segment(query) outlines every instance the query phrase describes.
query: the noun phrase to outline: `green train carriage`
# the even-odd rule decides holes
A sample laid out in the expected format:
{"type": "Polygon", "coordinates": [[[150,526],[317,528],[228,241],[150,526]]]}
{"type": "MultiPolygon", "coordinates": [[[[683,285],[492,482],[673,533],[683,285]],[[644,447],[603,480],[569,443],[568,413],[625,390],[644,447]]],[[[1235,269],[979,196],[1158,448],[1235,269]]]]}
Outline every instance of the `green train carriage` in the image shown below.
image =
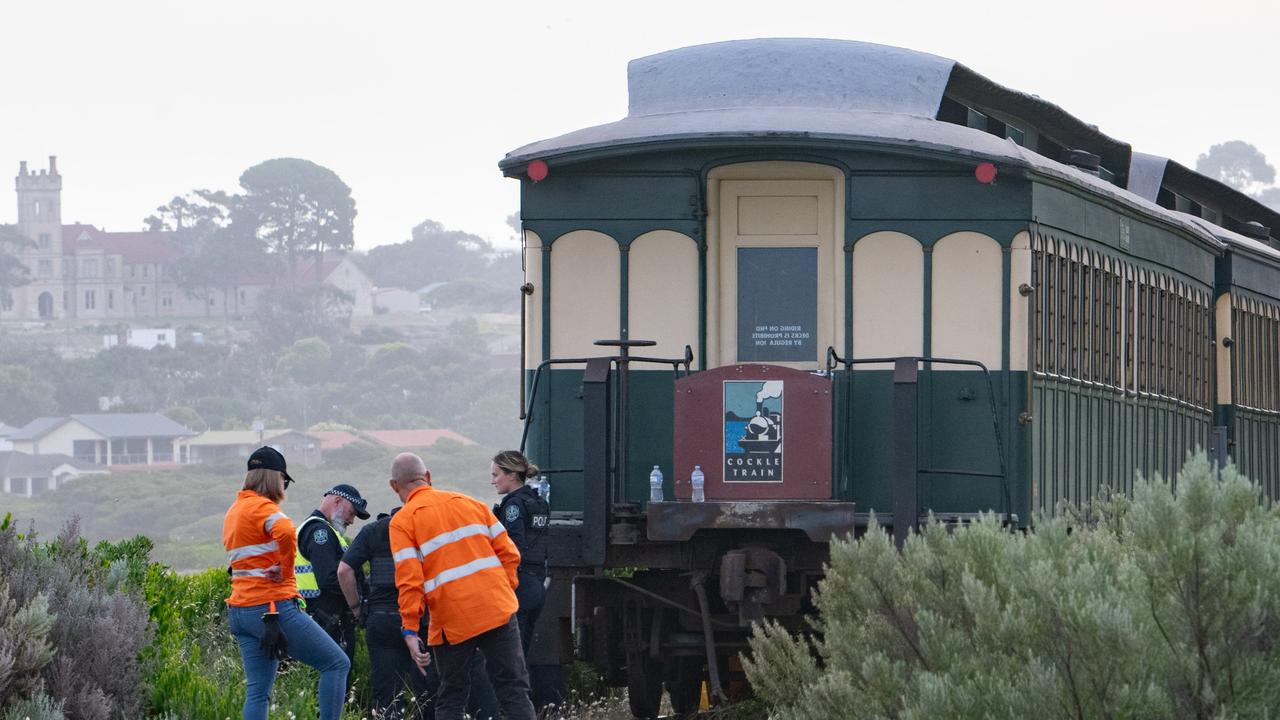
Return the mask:
{"type": "MultiPolygon", "coordinates": [[[[1215,427],[1228,427],[1238,454],[1275,427],[1274,397],[1229,373],[1233,395],[1223,396],[1222,296],[1241,311],[1234,352],[1274,341],[1275,255],[1266,232],[1276,214],[1203,177],[1158,164],[1048,102],[1003,88],[953,61],[897,48],[828,40],[754,40],[685,48],[631,62],[628,118],[519,148],[500,163],[505,174],[520,179],[525,246],[526,450],[550,475],[553,491],[553,567],[560,581],[539,630],[533,662],[563,661],[573,642],[616,682],[629,684],[635,714],[652,715],[664,681],[680,711],[699,677],[719,678],[758,616],[800,623],[832,535],[860,531],[871,517],[902,530],[927,511],[957,521],[991,510],[1017,525],[1108,488],[1127,489],[1135,471],[1170,473],[1191,448],[1211,446],[1215,427]],[[720,462],[719,453],[688,454],[689,437],[723,430],[690,423],[708,400],[680,401],[676,390],[735,373],[814,379],[826,430],[788,437],[785,458],[822,457],[776,485],[708,481],[708,504],[687,503],[690,456],[720,462]],[[649,469],[656,464],[666,473],[665,502],[649,506],[649,469]],[[1264,238],[1242,245],[1228,228],[1262,227],[1264,238]]],[[[1275,360],[1244,363],[1257,376],[1277,372],[1275,360]]],[[[787,428],[814,418],[782,412],[787,428]]]]}

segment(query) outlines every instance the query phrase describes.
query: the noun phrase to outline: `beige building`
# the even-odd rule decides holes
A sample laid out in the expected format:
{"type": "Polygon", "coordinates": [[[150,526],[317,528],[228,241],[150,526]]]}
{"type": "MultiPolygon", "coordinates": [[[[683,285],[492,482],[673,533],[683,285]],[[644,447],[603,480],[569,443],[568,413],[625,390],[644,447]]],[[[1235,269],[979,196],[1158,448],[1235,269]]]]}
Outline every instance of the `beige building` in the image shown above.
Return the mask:
{"type": "MultiPolygon", "coordinates": [[[[282,281],[278,276],[249,273],[236,286],[194,294],[178,283],[172,268],[181,255],[173,233],[160,231],[109,232],[84,223],[62,224],[61,179],[54,156],[49,157],[49,168],[31,172],[24,160],[15,179],[18,207],[17,232],[32,243],[18,252],[18,258],[28,270],[32,281],[0,298],[0,319],[31,320],[83,319],[104,321],[145,317],[220,315],[242,316],[254,312],[260,293],[282,281]]],[[[325,257],[318,274],[313,260],[303,260],[296,269],[298,282],[321,282],[337,288],[353,297],[352,315],[362,317],[373,315],[373,283],[348,257],[334,254],[325,257]]]]}
{"type": "Polygon", "coordinates": [[[48,417],[35,419],[8,437],[15,452],[33,456],[52,455],[69,456],[80,462],[106,466],[149,466],[177,464],[185,454],[185,441],[197,434],[163,415],[152,413],[117,413],[113,414],[80,414],[63,417],[48,417]]]}
{"type": "Polygon", "coordinates": [[[251,430],[207,431],[187,440],[183,445],[186,449],[185,462],[195,464],[246,460],[254,450],[264,445],[272,447],[284,454],[290,466],[297,464],[312,468],[321,462],[321,439],[313,435],[290,429],[268,429],[261,432],[251,430]]]}

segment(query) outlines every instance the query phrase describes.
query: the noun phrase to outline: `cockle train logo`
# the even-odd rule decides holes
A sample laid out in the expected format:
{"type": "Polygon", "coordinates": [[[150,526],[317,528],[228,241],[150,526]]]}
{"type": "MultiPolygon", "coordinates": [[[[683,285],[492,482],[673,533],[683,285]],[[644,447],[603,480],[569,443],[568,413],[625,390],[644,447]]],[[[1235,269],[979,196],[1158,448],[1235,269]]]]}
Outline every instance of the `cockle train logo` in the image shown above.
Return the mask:
{"type": "Polygon", "coordinates": [[[783,482],[783,410],[784,380],[757,381],[726,380],[724,384],[724,482],[783,482]]]}

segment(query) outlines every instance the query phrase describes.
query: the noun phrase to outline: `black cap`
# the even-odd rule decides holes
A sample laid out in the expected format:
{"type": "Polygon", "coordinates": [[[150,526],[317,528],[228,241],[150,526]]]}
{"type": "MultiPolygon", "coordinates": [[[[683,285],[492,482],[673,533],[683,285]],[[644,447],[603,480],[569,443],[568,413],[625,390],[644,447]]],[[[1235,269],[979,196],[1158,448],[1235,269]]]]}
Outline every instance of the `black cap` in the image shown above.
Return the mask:
{"type": "Polygon", "coordinates": [[[371,516],[366,509],[367,501],[362,497],[357,489],[350,485],[346,484],[336,485],[324,494],[326,496],[334,495],[345,499],[352,503],[357,517],[363,520],[367,519],[371,516]]]}
{"type": "Polygon", "coordinates": [[[280,471],[287,482],[291,483],[293,480],[286,471],[286,462],[284,457],[277,449],[267,446],[263,446],[253,452],[249,457],[247,463],[248,470],[265,469],[280,471]]]}

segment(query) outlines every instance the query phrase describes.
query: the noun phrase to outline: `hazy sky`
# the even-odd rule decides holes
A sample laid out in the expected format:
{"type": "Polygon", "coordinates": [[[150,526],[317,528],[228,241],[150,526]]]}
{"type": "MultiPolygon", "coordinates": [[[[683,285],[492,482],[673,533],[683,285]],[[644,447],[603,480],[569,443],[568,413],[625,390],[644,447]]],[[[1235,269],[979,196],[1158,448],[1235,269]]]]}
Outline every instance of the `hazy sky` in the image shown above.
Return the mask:
{"type": "MultiPolygon", "coordinates": [[[[64,222],[83,221],[115,230],[137,229],[156,206],[195,187],[233,189],[242,170],[268,158],[303,157],[333,169],[351,186],[357,203],[356,246],[363,248],[406,239],[412,226],[426,217],[503,242],[511,236],[504,219],[518,207],[517,182],[501,178],[495,164],[508,151],[529,142],[626,115],[626,62],[633,58],[691,44],[752,37],[834,37],[897,45],[952,58],[1005,85],[1042,96],[1140,150],[1173,158],[1189,166],[1212,144],[1239,138],[1253,143],[1280,165],[1280,64],[1269,37],[1280,24],[1280,2],[1234,0],[1183,6],[1167,2],[855,2],[571,2],[501,3],[268,1],[189,2],[184,0],[5,3],[0,12],[0,50],[4,102],[0,117],[0,167],[12,177],[23,158],[39,169],[53,153],[64,176],[64,222]]],[[[16,220],[16,202],[0,197],[0,223],[16,220]]]]}

